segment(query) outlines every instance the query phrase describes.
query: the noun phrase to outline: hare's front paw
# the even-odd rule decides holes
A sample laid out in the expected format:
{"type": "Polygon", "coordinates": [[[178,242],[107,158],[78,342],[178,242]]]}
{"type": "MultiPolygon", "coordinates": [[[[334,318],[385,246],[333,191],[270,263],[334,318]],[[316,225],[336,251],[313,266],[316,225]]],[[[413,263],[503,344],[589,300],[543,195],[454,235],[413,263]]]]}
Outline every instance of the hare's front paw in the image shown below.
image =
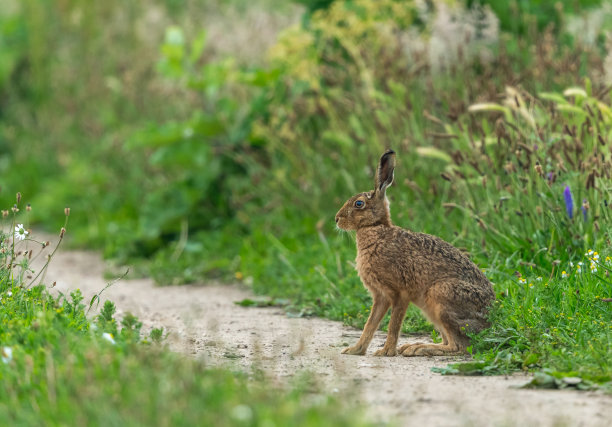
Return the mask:
{"type": "Polygon", "coordinates": [[[343,354],[356,355],[363,355],[366,353],[366,349],[356,345],[357,346],[348,347],[344,349],[341,353],[343,354]]]}
{"type": "Polygon", "coordinates": [[[381,349],[377,350],[374,354],[374,356],[382,356],[393,357],[397,355],[397,349],[394,347],[388,348],[384,347],[381,349]]]}

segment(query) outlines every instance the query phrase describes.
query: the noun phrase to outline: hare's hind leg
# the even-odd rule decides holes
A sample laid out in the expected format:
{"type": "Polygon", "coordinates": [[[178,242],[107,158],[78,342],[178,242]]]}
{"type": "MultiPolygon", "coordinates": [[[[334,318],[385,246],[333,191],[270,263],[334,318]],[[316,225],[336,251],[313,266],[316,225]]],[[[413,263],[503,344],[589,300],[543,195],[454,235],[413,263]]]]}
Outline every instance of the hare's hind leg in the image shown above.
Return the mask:
{"type": "Polygon", "coordinates": [[[399,352],[405,356],[430,356],[451,355],[464,354],[470,342],[465,332],[466,318],[471,317],[469,312],[473,308],[464,306],[461,301],[457,301],[455,292],[449,294],[449,287],[456,292],[457,285],[443,283],[432,288],[429,294],[425,305],[422,309],[430,320],[440,332],[444,341],[439,344],[420,343],[414,344],[408,344],[400,347],[399,352]]]}
{"type": "MultiPolygon", "coordinates": [[[[408,343],[401,346],[397,350],[399,354],[403,354],[405,350],[406,350],[410,347],[421,347],[429,344],[418,342],[416,343],[408,343]]],[[[445,346],[449,344],[449,341],[446,334],[444,330],[438,330],[438,331],[442,337],[442,345],[445,346]]]]}
{"type": "Polygon", "coordinates": [[[376,291],[372,291],[373,305],[369,316],[359,341],[353,346],[345,348],[342,352],[343,354],[358,355],[364,355],[382,319],[391,305],[390,300],[381,293],[376,291]]]}
{"type": "Polygon", "coordinates": [[[402,355],[407,356],[430,356],[453,355],[465,354],[469,341],[468,337],[463,334],[461,330],[457,331],[452,330],[451,322],[446,322],[442,321],[438,326],[442,330],[443,342],[439,344],[427,344],[421,343],[404,345],[399,350],[402,355]]]}

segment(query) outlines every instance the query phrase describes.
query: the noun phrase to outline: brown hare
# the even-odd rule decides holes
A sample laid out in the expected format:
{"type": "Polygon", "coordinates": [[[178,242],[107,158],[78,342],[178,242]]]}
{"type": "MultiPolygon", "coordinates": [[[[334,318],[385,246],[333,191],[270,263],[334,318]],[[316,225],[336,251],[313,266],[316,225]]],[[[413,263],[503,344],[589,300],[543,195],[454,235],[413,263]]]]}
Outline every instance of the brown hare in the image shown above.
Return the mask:
{"type": "Polygon", "coordinates": [[[364,355],[386,311],[391,307],[392,311],[386,342],[383,348],[375,352],[375,356],[395,356],[398,352],[405,356],[433,356],[465,353],[469,340],[466,331],[479,331],[489,326],[487,321],[488,309],[494,299],[493,286],[479,268],[454,246],[435,236],[409,231],[393,225],[391,221],[386,189],[393,181],[395,163],[395,152],[389,149],[381,156],[375,179],[375,187],[373,191],[357,194],[348,200],[336,215],[335,220],[338,227],[345,230],[356,230],[357,255],[356,268],[364,285],[371,293],[373,300],[372,309],[359,341],[353,346],[343,349],[342,354],[364,355]],[[407,344],[397,348],[398,337],[409,303],[415,304],[441,333],[443,340],[442,344],[407,344]]]}

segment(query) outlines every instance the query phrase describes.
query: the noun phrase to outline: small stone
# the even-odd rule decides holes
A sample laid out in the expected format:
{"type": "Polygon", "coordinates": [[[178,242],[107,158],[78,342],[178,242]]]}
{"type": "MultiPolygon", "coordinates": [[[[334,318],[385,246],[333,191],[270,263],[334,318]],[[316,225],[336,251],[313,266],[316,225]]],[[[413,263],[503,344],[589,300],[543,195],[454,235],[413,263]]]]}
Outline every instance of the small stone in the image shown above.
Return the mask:
{"type": "Polygon", "coordinates": [[[576,385],[582,382],[582,378],[578,377],[563,377],[562,380],[564,383],[569,385],[572,386],[576,385]]]}

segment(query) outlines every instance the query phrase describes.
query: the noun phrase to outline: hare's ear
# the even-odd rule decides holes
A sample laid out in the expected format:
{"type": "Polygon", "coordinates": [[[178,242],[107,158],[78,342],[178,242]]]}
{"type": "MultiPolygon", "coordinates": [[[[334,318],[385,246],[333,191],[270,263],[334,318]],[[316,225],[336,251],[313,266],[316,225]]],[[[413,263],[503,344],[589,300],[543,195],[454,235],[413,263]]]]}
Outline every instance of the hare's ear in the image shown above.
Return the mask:
{"type": "Polygon", "coordinates": [[[386,188],[392,184],[394,176],[395,160],[395,152],[392,150],[387,150],[381,157],[378,167],[375,180],[375,191],[376,195],[380,195],[384,196],[386,188]]]}

